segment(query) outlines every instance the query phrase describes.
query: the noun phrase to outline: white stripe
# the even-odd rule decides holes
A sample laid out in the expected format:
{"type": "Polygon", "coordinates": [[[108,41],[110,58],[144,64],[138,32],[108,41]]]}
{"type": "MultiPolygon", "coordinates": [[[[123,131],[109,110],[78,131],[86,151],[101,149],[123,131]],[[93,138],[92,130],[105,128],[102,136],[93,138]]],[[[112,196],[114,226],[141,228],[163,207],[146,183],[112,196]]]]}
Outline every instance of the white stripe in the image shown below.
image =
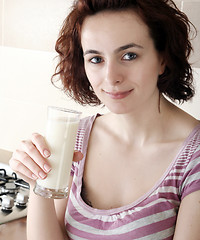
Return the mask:
{"type": "Polygon", "coordinates": [[[176,166],[177,168],[178,166],[185,170],[185,168],[188,164],[189,160],[188,161],[184,161],[184,163],[177,163],[176,166]]]}
{"type": "Polygon", "coordinates": [[[78,222],[72,218],[69,214],[66,215],[66,219],[68,223],[72,226],[77,229],[82,229],[80,230],[91,234],[105,235],[107,236],[115,234],[124,234],[139,228],[142,227],[143,227],[156,222],[159,222],[168,218],[176,215],[175,211],[171,210],[169,210],[164,212],[159,213],[146,217],[142,218],[124,225],[123,225],[120,227],[114,229],[106,230],[97,229],[97,228],[86,225],[82,223],[78,222]]]}
{"type": "Polygon", "coordinates": [[[76,240],[88,240],[88,239],[80,237],[70,233],[69,231],[68,234],[68,235],[71,239],[76,240]]]}
{"type": "Polygon", "coordinates": [[[194,167],[200,163],[200,157],[197,157],[197,158],[191,161],[190,162],[187,167],[185,171],[186,172],[190,171],[190,170],[194,169],[194,167]]]}
{"type": "Polygon", "coordinates": [[[190,184],[195,181],[200,179],[200,172],[197,172],[197,173],[190,175],[187,179],[186,184],[187,182],[186,187],[189,183],[190,184]]]}
{"type": "MultiPolygon", "coordinates": [[[[176,227],[174,227],[158,232],[157,233],[146,236],[145,237],[137,238],[137,240],[150,240],[161,239],[166,238],[172,236],[173,236],[174,232],[174,228],[176,227]]],[[[68,232],[68,236],[73,239],[76,240],[88,240],[88,239],[80,237],[70,233],[71,232],[68,232]]]]}
{"type": "Polygon", "coordinates": [[[182,178],[182,176],[180,175],[176,176],[169,176],[165,178],[165,182],[167,180],[181,180],[182,178]]]}
{"type": "Polygon", "coordinates": [[[172,170],[171,169],[170,174],[181,173],[185,170],[181,168],[182,169],[178,169],[176,168],[172,170]]]}
{"type": "Polygon", "coordinates": [[[177,188],[173,186],[163,186],[161,187],[160,187],[153,192],[152,196],[155,195],[157,195],[159,193],[172,193],[177,194],[177,188]]]}
{"type": "Polygon", "coordinates": [[[73,178],[73,184],[74,182],[77,188],[78,181],[78,177],[77,176],[73,178]]]}
{"type": "Polygon", "coordinates": [[[185,179],[187,180],[185,181],[184,182],[181,186],[180,189],[181,194],[182,192],[184,187],[187,187],[187,185],[191,184],[193,181],[198,180],[200,179],[200,172],[196,172],[198,173],[193,174],[185,179]]]}
{"type": "Polygon", "coordinates": [[[172,236],[173,236],[175,227],[171,227],[171,228],[158,232],[154,234],[149,235],[141,238],[137,238],[137,240],[149,240],[162,239],[172,236]]]}

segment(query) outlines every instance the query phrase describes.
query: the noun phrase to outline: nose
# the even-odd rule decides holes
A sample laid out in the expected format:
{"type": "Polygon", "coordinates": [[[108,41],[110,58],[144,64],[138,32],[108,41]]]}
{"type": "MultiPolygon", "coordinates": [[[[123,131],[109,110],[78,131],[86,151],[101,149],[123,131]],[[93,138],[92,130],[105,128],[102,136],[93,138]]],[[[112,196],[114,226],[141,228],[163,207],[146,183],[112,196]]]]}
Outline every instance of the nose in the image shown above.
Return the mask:
{"type": "Polygon", "coordinates": [[[107,62],[105,72],[105,81],[111,85],[118,85],[122,83],[124,78],[123,76],[123,72],[120,66],[120,64],[118,64],[118,63],[114,61],[109,61],[111,62],[107,62]]]}

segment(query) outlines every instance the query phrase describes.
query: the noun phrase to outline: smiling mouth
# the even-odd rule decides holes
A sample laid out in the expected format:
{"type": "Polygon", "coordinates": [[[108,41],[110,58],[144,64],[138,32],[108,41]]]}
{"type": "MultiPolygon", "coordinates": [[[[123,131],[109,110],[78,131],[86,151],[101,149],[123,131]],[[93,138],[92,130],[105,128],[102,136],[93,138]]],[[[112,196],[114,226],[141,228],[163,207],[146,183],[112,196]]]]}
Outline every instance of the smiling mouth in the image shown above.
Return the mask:
{"type": "Polygon", "coordinates": [[[122,99],[128,96],[133,90],[132,88],[131,90],[122,92],[111,92],[103,91],[113,99],[122,99]]]}

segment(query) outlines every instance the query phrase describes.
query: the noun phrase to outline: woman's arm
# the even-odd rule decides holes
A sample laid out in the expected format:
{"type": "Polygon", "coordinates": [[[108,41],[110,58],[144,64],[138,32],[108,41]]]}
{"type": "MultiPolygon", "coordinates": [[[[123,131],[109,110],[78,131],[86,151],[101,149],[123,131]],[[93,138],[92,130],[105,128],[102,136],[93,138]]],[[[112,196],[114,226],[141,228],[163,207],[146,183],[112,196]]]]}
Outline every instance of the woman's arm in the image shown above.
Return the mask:
{"type": "MultiPolygon", "coordinates": [[[[33,190],[31,190],[29,205],[29,207],[27,217],[27,236],[28,240],[36,239],[49,240],[53,239],[60,240],[60,239],[64,240],[68,240],[68,239],[65,227],[65,213],[68,200],[68,198],[64,199],[58,199],[54,200],[50,199],[46,199],[38,196],[34,194],[33,190]],[[35,228],[37,229],[37,233],[35,233],[35,228]],[[47,231],[45,230],[43,229],[47,229],[47,231]]],[[[72,181],[72,177],[70,177],[68,188],[69,192],[70,192],[72,181]]],[[[77,161],[79,159],[76,154],[77,161]]],[[[80,153],[79,156],[81,157],[80,153]]]]}
{"type": "MultiPolygon", "coordinates": [[[[28,208],[27,221],[27,239],[30,240],[42,239],[43,240],[62,240],[67,239],[65,235],[57,217],[56,209],[54,204],[54,200],[52,199],[46,199],[38,196],[34,194],[33,190],[31,188],[30,193],[29,204],[28,208]]],[[[66,202],[66,198],[65,200],[60,200],[61,202],[64,201],[66,202]]]]}
{"type": "MultiPolygon", "coordinates": [[[[61,200],[46,199],[38,196],[33,192],[33,187],[34,189],[36,179],[39,178],[44,179],[47,175],[51,167],[47,165],[46,157],[49,157],[45,153],[50,152],[44,138],[38,134],[33,134],[32,139],[27,141],[22,141],[20,148],[15,151],[10,161],[10,165],[13,170],[18,174],[26,181],[30,184],[30,191],[28,208],[27,221],[27,239],[30,240],[42,239],[43,240],[62,240],[67,239],[64,227],[64,217],[67,199],[61,200]]],[[[74,154],[74,161],[78,161],[82,159],[82,155],[79,151],[74,154]]]]}
{"type": "Polygon", "coordinates": [[[179,211],[178,216],[176,227],[175,231],[174,240],[200,240],[200,191],[196,191],[188,195],[182,200],[179,211]]]}

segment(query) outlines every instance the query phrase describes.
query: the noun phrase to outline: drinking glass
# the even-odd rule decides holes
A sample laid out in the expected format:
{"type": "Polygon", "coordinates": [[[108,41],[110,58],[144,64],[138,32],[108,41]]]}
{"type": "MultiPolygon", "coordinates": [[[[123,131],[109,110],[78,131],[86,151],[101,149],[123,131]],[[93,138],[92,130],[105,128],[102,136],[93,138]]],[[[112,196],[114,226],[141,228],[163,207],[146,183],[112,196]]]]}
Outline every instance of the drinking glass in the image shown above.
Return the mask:
{"type": "Polygon", "coordinates": [[[34,191],[37,195],[48,198],[66,198],[68,194],[68,185],[72,164],[77,132],[80,119],[81,113],[73,110],[68,109],[49,106],[48,109],[47,121],[46,125],[45,138],[51,152],[51,156],[45,160],[51,165],[52,169],[44,180],[40,179],[37,179],[34,191]]]}

